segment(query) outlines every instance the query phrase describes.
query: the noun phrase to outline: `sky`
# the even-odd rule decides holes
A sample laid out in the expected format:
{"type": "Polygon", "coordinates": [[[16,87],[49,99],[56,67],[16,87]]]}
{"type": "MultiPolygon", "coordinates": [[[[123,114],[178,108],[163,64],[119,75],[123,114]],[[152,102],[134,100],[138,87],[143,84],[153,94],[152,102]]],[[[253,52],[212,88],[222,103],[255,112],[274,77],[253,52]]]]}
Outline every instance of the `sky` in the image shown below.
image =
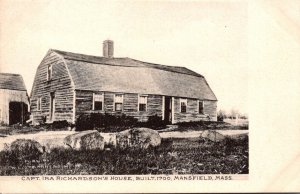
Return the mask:
{"type": "Polygon", "coordinates": [[[56,0],[46,1],[30,1],[0,0],[0,72],[17,73],[22,75],[29,94],[31,90],[36,70],[49,48],[91,55],[102,56],[102,42],[106,39],[114,40],[114,57],[128,57],[144,61],[167,65],[182,66],[186,67],[205,76],[210,86],[218,98],[218,108],[228,111],[235,109],[246,114],[248,110],[247,104],[248,80],[248,43],[247,39],[248,21],[248,4],[244,1],[117,1],[71,1],[67,0],[61,1],[56,0]]]}

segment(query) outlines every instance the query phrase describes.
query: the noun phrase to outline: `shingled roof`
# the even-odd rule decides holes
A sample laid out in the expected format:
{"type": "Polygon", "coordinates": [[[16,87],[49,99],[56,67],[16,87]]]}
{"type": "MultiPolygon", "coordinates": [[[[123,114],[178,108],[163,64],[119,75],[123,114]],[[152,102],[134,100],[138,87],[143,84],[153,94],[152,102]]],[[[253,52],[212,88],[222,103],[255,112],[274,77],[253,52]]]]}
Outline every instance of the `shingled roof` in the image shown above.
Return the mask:
{"type": "Polygon", "coordinates": [[[18,90],[22,91],[26,91],[26,89],[22,76],[18,74],[2,73],[0,73],[0,89],[18,90]]]}
{"type": "Polygon", "coordinates": [[[217,100],[216,97],[203,76],[184,67],[179,67],[162,65],[144,62],[129,58],[109,58],[94,56],[73,53],[55,50],[51,50],[63,57],[69,70],[76,89],[79,90],[105,91],[131,93],[150,94],[194,98],[206,100],[217,100]]]}

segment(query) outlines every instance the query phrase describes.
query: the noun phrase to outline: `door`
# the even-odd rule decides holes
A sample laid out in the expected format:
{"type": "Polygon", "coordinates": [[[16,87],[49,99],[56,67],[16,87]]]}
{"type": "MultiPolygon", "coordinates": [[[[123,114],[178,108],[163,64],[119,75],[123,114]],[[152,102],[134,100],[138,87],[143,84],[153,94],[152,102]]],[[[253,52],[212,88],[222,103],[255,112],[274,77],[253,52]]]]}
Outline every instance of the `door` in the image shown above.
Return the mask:
{"type": "Polygon", "coordinates": [[[14,101],[9,103],[9,125],[18,124],[22,124],[26,121],[28,114],[28,105],[23,102],[14,102],[14,101]]]}
{"type": "Polygon", "coordinates": [[[55,106],[55,93],[53,92],[51,93],[50,94],[50,121],[53,121],[54,120],[55,106]]]}
{"type": "Polygon", "coordinates": [[[166,123],[171,123],[172,121],[172,98],[168,96],[165,96],[165,100],[164,115],[165,113],[164,118],[166,123]]]}

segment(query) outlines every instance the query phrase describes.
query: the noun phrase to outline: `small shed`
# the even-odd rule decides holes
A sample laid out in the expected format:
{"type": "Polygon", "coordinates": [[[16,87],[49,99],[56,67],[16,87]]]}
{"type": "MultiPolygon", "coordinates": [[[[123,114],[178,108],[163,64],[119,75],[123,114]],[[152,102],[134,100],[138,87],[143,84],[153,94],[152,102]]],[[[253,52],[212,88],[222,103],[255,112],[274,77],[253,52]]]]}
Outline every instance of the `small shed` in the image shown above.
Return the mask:
{"type": "Polygon", "coordinates": [[[2,73],[0,73],[0,124],[2,125],[23,124],[29,117],[29,99],[25,85],[22,76],[18,74],[2,73]]]}

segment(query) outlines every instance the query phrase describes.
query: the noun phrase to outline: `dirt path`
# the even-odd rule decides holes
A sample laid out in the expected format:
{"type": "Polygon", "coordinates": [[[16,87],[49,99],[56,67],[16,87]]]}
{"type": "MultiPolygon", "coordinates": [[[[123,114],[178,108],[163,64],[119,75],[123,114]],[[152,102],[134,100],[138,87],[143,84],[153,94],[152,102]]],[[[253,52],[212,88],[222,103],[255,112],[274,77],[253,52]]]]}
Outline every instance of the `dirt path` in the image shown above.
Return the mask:
{"type": "MultiPolygon", "coordinates": [[[[76,133],[78,133],[74,131],[50,131],[46,132],[40,132],[32,134],[24,134],[12,135],[5,137],[0,137],[0,151],[1,151],[5,148],[5,144],[10,144],[17,139],[30,139],[38,141],[41,145],[48,144],[59,145],[63,146],[63,139],[67,136],[76,133]]],[[[161,132],[159,133],[162,138],[192,138],[199,137],[203,131],[185,131],[181,132],[177,131],[172,131],[168,132],[161,132]]],[[[248,130],[215,130],[218,132],[226,136],[231,136],[244,134],[248,134],[248,130]]],[[[104,138],[106,142],[111,141],[111,138],[115,138],[115,136],[111,136],[115,133],[101,133],[101,134],[104,138]]]]}
{"type": "Polygon", "coordinates": [[[75,131],[49,131],[45,132],[40,132],[32,134],[26,134],[10,135],[6,137],[0,137],[0,151],[1,151],[5,148],[5,144],[10,144],[17,139],[29,139],[38,141],[39,143],[43,142],[47,142],[49,139],[52,142],[57,141],[55,142],[59,143],[67,136],[76,133],[75,131]]]}
{"type": "MultiPolygon", "coordinates": [[[[203,131],[185,131],[181,132],[177,131],[173,131],[169,132],[161,132],[160,135],[163,138],[192,138],[199,137],[203,131]]],[[[222,134],[222,135],[229,136],[239,135],[244,134],[248,134],[248,130],[215,130],[218,132],[222,134]]]]}

